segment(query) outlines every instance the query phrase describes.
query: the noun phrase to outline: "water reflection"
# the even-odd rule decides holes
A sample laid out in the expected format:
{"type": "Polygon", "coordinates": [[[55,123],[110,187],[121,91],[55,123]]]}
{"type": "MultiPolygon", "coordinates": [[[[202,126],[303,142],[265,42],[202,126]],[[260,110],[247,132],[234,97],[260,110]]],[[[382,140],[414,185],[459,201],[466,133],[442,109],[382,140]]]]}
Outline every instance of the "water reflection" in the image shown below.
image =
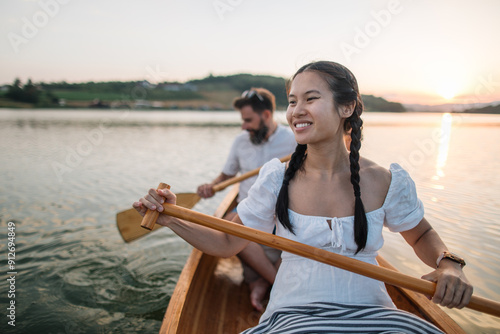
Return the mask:
{"type": "Polygon", "coordinates": [[[438,179],[445,176],[443,169],[445,167],[448,155],[451,134],[452,124],[452,114],[446,113],[442,116],[441,123],[441,128],[439,142],[439,147],[436,165],[436,175],[433,179],[438,179]]]}

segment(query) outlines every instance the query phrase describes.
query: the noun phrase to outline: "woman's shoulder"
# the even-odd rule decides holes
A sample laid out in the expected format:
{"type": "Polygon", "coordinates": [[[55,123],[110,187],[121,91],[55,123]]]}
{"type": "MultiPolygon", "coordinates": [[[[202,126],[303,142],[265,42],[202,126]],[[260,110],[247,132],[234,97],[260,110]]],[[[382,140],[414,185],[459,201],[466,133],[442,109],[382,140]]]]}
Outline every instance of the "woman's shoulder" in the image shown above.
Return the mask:
{"type": "Polygon", "coordinates": [[[263,165],[259,172],[258,177],[250,189],[246,198],[242,200],[238,206],[238,213],[243,212],[253,215],[257,213],[261,217],[267,216],[271,211],[274,216],[274,207],[279,190],[283,180],[285,164],[278,159],[272,159],[263,165]]]}
{"type": "Polygon", "coordinates": [[[360,158],[360,183],[362,190],[362,197],[365,193],[363,201],[368,212],[382,207],[386,200],[391,184],[391,174],[389,170],[368,159],[360,158]],[[369,190],[367,194],[364,190],[369,190]]]}
{"type": "Polygon", "coordinates": [[[401,201],[408,201],[412,203],[413,206],[416,199],[416,187],[408,172],[397,163],[392,163],[388,169],[380,166],[369,160],[360,158],[360,179],[362,184],[369,187],[370,193],[376,196],[381,202],[382,206],[387,207],[393,207],[397,210],[402,210],[403,206],[401,201]]]}
{"type": "Polygon", "coordinates": [[[388,190],[391,185],[394,186],[400,183],[403,183],[407,180],[411,179],[409,173],[402,167],[396,163],[392,163],[388,169],[383,167],[372,161],[368,159],[360,157],[360,175],[372,186],[376,186],[384,188],[388,190]]]}
{"type": "Polygon", "coordinates": [[[389,169],[385,168],[370,160],[365,158],[360,157],[360,175],[368,181],[373,185],[376,185],[380,187],[387,188],[387,190],[390,185],[391,181],[391,172],[389,169]]]}
{"type": "Polygon", "coordinates": [[[259,173],[259,176],[268,178],[282,180],[283,177],[285,172],[286,163],[281,162],[278,158],[273,158],[273,159],[265,163],[262,167],[259,173]]]}

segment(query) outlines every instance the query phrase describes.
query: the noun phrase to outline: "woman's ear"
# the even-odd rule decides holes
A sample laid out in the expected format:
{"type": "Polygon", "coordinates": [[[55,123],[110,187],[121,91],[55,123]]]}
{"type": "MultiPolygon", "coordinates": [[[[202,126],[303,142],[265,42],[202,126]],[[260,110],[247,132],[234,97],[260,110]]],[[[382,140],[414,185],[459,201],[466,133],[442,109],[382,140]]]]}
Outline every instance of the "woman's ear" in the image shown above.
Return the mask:
{"type": "Polygon", "coordinates": [[[348,104],[340,106],[340,113],[341,117],[346,118],[350,117],[353,113],[355,109],[356,105],[356,103],[357,102],[353,101],[349,104],[348,104]]]}

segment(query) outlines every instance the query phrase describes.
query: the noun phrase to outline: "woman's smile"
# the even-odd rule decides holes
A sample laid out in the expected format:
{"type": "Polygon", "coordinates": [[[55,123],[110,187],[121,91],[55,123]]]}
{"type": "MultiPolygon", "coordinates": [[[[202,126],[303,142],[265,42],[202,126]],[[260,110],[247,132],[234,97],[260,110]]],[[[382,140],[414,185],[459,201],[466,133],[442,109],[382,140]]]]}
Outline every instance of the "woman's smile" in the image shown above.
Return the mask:
{"type": "Polygon", "coordinates": [[[307,127],[313,124],[310,122],[301,122],[303,123],[299,123],[295,124],[295,128],[300,129],[302,129],[307,127]]]}

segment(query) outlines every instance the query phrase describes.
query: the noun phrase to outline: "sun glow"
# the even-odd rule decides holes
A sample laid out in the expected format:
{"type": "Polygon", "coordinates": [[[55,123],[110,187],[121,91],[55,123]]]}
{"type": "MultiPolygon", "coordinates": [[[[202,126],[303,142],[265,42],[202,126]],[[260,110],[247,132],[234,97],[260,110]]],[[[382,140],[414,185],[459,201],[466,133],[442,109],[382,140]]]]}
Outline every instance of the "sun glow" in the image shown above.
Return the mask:
{"type": "Polygon", "coordinates": [[[438,94],[442,97],[447,100],[451,100],[452,99],[457,95],[455,90],[451,88],[443,88],[438,91],[438,94]]]}
{"type": "Polygon", "coordinates": [[[442,97],[447,100],[450,100],[457,96],[458,92],[458,88],[456,83],[448,82],[442,82],[437,88],[437,93],[442,97]]]}
{"type": "Polygon", "coordinates": [[[429,64],[426,69],[426,76],[429,80],[430,86],[434,94],[438,95],[443,99],[449,101],[463,94],[467,90],[471,79],[470,68],[463,60],[455,58],[450,55],[447,58],[444,54],[442,58],[429,64]]]}

